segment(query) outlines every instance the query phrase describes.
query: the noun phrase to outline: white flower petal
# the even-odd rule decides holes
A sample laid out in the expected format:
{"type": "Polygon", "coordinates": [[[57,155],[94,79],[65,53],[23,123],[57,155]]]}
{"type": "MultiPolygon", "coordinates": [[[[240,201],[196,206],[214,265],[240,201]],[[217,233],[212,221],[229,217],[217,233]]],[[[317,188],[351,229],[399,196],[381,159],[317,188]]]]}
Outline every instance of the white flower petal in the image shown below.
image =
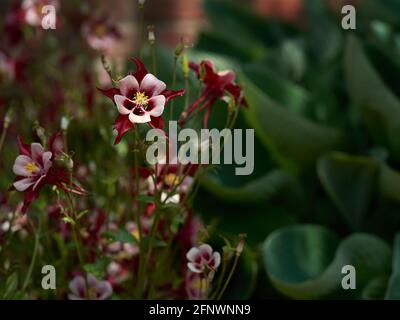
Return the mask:
{"type": "Polygon", "coordinates": [[[130,95],[138,91],[139,89],[139,84],[136,78],[132,75],[129,75],[119,81],[119,87],[122,94],[123,95],[129,98],[133,98],[130,95]]]}
{"type": "Polygon", "coordinates": [[[32,143],[31,146],[31,154],[32,158],[35,162],[40,163],[42,159],[42,156],[44,152],[44,149],[40,143],[32,143]]]}
{"type": "Polygon", "coordinates": [[[194,261],[197,256],[199,255],[200,251],[197,247],[193,247],[187,252],[186,257],[189,261],[194,261]]]}
{"type": "Polygon", "coordinates": [[[195,273],[202,273],[202,270],[196,267],[193,263],[189,262],[187,265],[190,271],[194,272],[195,273]]]}
{"type": "Polygon", "coordinates": [[[52,161],[50,160],[52,156],[52,152],[48,151],[46,152],[44,152],[42,156],[42,160],[44,167],[45,172],[47,172],[52,165],[52,161]]]}
{"type": "Polygon", "coordinates": [[[144,91],[148,97],[151,97],[156,96],[163,92],[166,88],[166,84],[162,81],[158,79],[153,75],[149,73],[143,78],[143,79],[140,85],[140,92],[144,91]]]}
{"type": "Polygon", "coordinates": [[[14,174],[20,176],[28,177],[32,174],[25,169],[26,166],[27,164],[33,162],[33,160],[29,157],[25,155],[19,155],[16,159],[13,166],[13,170],[14,174]]]}
{"type": "Polygon", "coordinates": [[[150,114],[146,112],[145,114],[141,115],[137,115],[132,112],[129,115],[129,120],[133,123],[146,123],[151,121],[150,114]]]}
{"type": "Polygon", "coordinates": [[[214,252],[213,256],[214,258],[214,267],[216,270],[219,266],[221,262],[221,257],[219,252],[214,252]]]}
{"type": "Polygon", "coordinates": [[[161,95],[159,95],[152,97],[148,102],[148,107],[147,111],[149,112],[151,116],[156,117],[157,117],[161,116],[164,110],[164,105],[165,107],[166,100],[165,96],[161,95]]]}
{"type": "Polygon", "coordinates": [[[35,183],[35,179],[33,178],[26,178],[22,179],[13,183],[13,185],[17,191],[21,191],[21,192],[26,190],[27,189],[35,183]]]}
{"type": "MultiPolygon", "coordinates": [[[[125,115],[129,114],[131,111],[124,106],[124,102],[127,100],[130,100],[125,97],[126,96],[118,95],[114,95],[114,100],[116,104],[118,110],[120,114],[125,115]]],[[[133,101],[129,101],[132,103],[133,103],[133,101]]]]}
{"type": "Polygon", "coordinates": [[[202,255],[205,253],[207,253],[211,258],[213,250],[211,246],[207,244],[203,244],[199,246],[199,250],[202,255]]]}

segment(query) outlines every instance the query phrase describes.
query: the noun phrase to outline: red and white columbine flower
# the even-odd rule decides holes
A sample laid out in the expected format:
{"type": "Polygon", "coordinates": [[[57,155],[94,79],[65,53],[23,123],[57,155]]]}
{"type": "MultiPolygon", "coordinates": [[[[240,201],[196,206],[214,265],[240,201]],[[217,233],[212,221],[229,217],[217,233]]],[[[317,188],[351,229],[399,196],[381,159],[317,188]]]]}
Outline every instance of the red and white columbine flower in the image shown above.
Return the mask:
{"type": "Polygon", "coordinates": [[[99,89],[103,94],[110,98],[117,107],[119,114],[114,124],[114,128],[118,133],[114,144],[118,144],[124,134],[136,124],[149,123],[150,127],[163,129],[163,121],[162,116],[166,103],[170,100],[178,96],[182,96],[185,91],[181,90],[175,91],[166,89],[166,84],[158,79],[152,74],[148,72],[143,63],[138,58],[132,58],[137,67],[137,71],[127,76],[118,82],[118,88],[103,89],[99,89]]]}
{"type": "Polygon", "coordinates": [[[116,43],[121,37],[121,35],[116,26],[111,23],[105,18],[102,17],[89,22],[82,27],[82,32],[88,43],[90,47],[96,50],[100,51],[104,53],[108,53],[112,50],[116,43]]]}
{"type": "Polygon", "coordinates": [[[83,276],[77,276],[70,282],[69,287],[72,293],[68,294],[68,300],[106,300],[112,295],[113,291],[111,284],[107,281],[102,281],[98,280],[92,275],[88,273],[86,281],[83,276]],[[87,281],[88,288],[86,288],[86,283],[87,281]]]}
{"type": "Polygon", "coordinates": [[[189,250],[186,256],[189,261],[187,264],[189,270],[195,273],[205,273],[212,270],[215,271],[221,263],[221,257],[218,252],[214,252],[211,246],[207,244],[203,244],[198,247],[194,247],[189,250]]]}
{"type": "Polygon", "coordinates": [[[235,82],[236,78],[236,74],[232,71],[228,70],[221,71],[217,71],[213,63],[207,59],[198,64],[191,62],[190,67],[196,74],[199,80],[201,80],[204,84],[204,88],[200,98],[195,101],[190,107],[187,113],[184,114],[180,120],[181,125],[185,123],[187,119],[194,111],[199,112],[206,110],[206,113],[204,119],[204,126],[207,127],[209,116],[210,116],[213,104],[219,99],[225,100],[226,97],[232,96],[236,104],[247,107],[247,102],[244,96],[242,88],[235,82]]]}
{"type": "Polygon", "coordinates": [[[24,144],[18,136],[19,151],[19,155],[16,159],[13,166],[13,171],[17,177],[14,181],[13,185],[13,189],[25,193],[24,202],[22,212],[26,211],[30,203],[38,197],[42,188],[47,184],[54,185],[67,192],[71,192],[82,195],[86,193],[83,189],[70,181],[70,174],[66,168],[54,164],[54,160],[62,155],[62,138],[60,133],[56,133],[49,139],[48,144],[49,150],[45,151],[43,147],[40,143],[24,144]]]}
{"type": "Polygon", "coordinates": [[[24,0],[22,3],[21,7],[23,12],[23,16],[24,22],[32,26],[40,26],[42,22],[43,16],[42,10],[44,6],[48,5],[52,5],[56,10],[59,6],[59,1],[57,0],[24,0]]]}

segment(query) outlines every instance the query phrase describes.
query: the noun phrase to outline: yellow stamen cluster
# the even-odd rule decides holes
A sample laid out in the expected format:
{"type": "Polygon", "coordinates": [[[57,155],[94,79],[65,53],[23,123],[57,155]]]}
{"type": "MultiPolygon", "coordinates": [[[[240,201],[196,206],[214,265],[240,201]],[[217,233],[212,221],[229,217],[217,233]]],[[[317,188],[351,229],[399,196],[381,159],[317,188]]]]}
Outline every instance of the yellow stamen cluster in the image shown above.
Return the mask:
{"type": "Polygon", "coordinates": [[[105,26],[101,24],[100,24],[95,27],[94,34],[99,37],[105,36],[107,34],[107,30],[105,26]]]}
{"type": "Polygon", "coordinates": [[[138,105],[142,106],[146,106],[148,103],[149,98],[144,94],[146,93],[141,92],[137,92],[134,96],[133,101],[138,105]]]}
{"type": "Polygon", "coordinates": [[[177,176],[177,175],[173,173],[168,173],[164,178],[164,182],[169,186],[178,186],[181,182],[181,178],[177,176]]]}
{"type": "Polygon", "coordinates": [[[38,172],[40,170],[36,163],[32,162],[30,162],[25,165],[25,170],[30,174],[34,174],[38,172]]]}

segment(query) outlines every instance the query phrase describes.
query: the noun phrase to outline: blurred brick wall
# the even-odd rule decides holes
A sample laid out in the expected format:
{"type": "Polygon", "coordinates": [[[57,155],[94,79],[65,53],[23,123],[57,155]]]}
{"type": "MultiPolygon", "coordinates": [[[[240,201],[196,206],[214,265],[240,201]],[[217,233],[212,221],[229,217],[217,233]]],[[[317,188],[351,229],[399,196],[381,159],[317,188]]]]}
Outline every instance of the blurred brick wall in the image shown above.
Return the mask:
{"type": "MultiPolygon", "coordinates": [[[[157,40],[170,46],[174,47],[182,36],[190,43],[195,42],[199,31],[206,22],[206,18],[202,9],[202,0],[146,0],[145,5],[145,15],[147,24],[154,24],[156,27],[157,40]]],[[[296,22],[301,21],[303,14],[303,0],[235,0],[246,2],[258,13],[264,16],[275,17],[288,21],[296,22]]],[[[136,42],[132,39],[137,39],[138,22],[137,11],[137,0],[115,0],[105,2],[109,11],[116,14],[125,34],[129,40],[125,45],[122,51],[135,48],[136,42]]],[[[354,4],[362,0],[325,0],[334,12],[340,13],[342,6],[346,4],[354,4]]]]}

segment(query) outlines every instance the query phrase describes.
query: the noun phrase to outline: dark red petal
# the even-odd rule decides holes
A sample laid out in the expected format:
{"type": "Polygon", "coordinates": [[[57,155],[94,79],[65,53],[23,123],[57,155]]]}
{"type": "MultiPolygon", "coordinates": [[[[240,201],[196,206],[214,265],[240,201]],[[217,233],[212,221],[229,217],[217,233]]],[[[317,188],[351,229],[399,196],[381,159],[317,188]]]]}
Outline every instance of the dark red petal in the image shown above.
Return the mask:
{"type": "Polygon", "coordinates": [[[131,60],[135,63],[137,70],[133,73],[131,74],[135,77],[139,83],[139,85],[148,72],[146,68],[140,59],[135,57],[132,57],[131,60]]]}
{"type": "Polygon", "coordinates": [[[49,138],[48,143],[48,149],[52,152],[53,156],[52,158],[54,158],[56,156],[60,156],[63,154],[64,144],[64,140],[61,132],[56,132],[49,138]]]}
{"type": "Polygon", "coordinates": [[[133,122],[132,124],[129,120],[129,117],[126,115],[119,115],[116,119],[114,125],[114,129],[117,130],[118,134],[114,142],[114,145],[118,144],[126,132],[134,127],[133,122]]]}
{"type": "Polygon", "coordinates": [[[198,79],[202,78],[201,77],[201,73],[200,75],[201,69],[200,65],[194,62],[190,62],[189,65],[190,69],[191,69],[195,72],[198,79]]]}
{"type": "Polygon", "coordinates": [[[185,90],[183,89],[181,90],[176,90],[178,91],[172,90],[165,90],[160,94],[163,95],[164,95],[166,99],[166,103],[172,99],[179,96],[183,96],[185,94],[185,90]]]}
{"type": "Polygon", "coordinates": [[[36,190],[32,190],[32,187],[28,189],[25,192],[23,206],[21,210],[23,214],[24,213],[25,213],[32,202],[37,199],[40,193],[41,188],[38,186],[34,189],[36,190]]]}
{"type": "Polygon", "coordinates": [[[23,143],[22,138],[18,135],[17,137],[19,149],[19,154],[21,155],[25,155],[31,157],[31,148],[29,144],[27,144],[23,143]]]}
{"type": "Polygon", "coordinates": [[[151,115],[151,120],[149,124],[152,128],[156,129],[160,129],[163,130],[164,128],[164,121],[162,117],[152,117],[151,115]]]}
{"type": "Polygon", "coordinates": [[[114,104],[115,104],[114,97],[116,95],[121,95],[121,93],[119,89],[117,88],[113,88],[105,89],[97,88],[102,94],[111,99],[114,104]]]}
{"type": "Polygon", "coordinates": [[[204,69],[205,70],[204,81],[206,84],[212,84],[216,82],[219,76],[218,75],[214,70],[214,66],[212,62],[208,60],[206,60],[201,62],[201,65],[204,69]]]}

